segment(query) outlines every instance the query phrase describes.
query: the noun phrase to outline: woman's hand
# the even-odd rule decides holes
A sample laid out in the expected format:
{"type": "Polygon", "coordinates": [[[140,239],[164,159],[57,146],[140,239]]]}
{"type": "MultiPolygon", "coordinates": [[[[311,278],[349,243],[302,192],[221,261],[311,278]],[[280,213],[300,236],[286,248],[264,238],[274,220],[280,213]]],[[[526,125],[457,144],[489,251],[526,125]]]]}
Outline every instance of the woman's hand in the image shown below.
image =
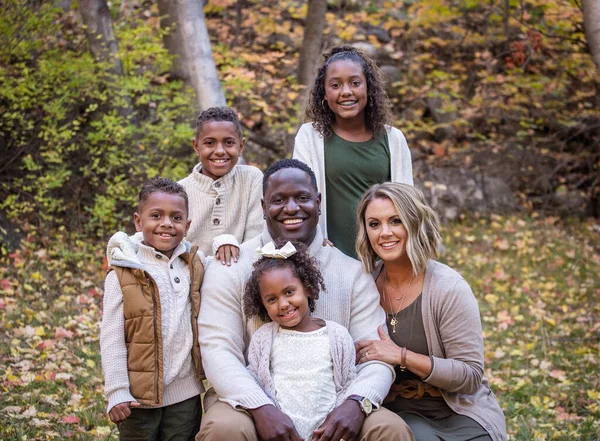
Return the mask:
{"type": "Polygon", "coordinates": [[[239,248],[234,245],[227,244],[221,246],[217,251],[215,258],[220,261],[224,265],[230,266],[232,258],[236,264],[239,256],[239,248]]]}
{"type": "Polygon", "coordinates": [[[394,343],[385,333],[381,325],[378,328],[378,332],[381,340],[366,340],[357,342],[355,346],[356,348],[356,363],[359,364],[374,360],[385,362],[392,365],[396,365],[400,363],[401,353],[401,348],[394,343]]]}
{"type": "MultiPolygon", "coordinates": [[[[393,365],[400,365],[402,360],[401,357],[402,348],[395,344],[384,332],[382,326],[378,326],[378,331],[381,341],[373,340],[361,341],[355,344],[357,356],[356,363],[364,363],[368,361],[377,360],[393,365]]],[[[430,374],[433,366],[429,356],[417,353],[407,350],[404,362],[407,369],[422,379],[427,378],[430,374]]]]}

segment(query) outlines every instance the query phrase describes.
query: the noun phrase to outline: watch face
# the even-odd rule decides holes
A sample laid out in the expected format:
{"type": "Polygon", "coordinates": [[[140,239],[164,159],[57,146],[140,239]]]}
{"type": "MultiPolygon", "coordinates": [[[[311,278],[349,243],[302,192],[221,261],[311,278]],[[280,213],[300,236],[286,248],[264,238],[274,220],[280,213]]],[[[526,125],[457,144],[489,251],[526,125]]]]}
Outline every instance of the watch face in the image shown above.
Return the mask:
{"type": "Polygon", "coordinates": [[[362,404],[365,414],[368,415],[371,413],[373,408],[372,405],[371,401],[369,399],[365,398],[362,402],[362,404]]]}

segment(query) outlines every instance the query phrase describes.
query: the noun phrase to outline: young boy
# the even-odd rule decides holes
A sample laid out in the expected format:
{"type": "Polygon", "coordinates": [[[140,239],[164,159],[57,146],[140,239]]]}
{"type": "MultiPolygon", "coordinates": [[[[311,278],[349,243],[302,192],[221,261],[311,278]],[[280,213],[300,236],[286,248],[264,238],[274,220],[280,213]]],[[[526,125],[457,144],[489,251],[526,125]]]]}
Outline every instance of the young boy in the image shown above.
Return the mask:
{"type": "Polygon", "coordinates": [[[191,174],[179,182],[186,189],[189,199],[190,217],[193,221],[187,238],[207,256],[215,254],[217,259],[222,262],[229,261],[232,255],[237,260],[238,250],[237,245],[261,234],[264,224],[261,205],[262,191],[262,172],[254,166],[236,165],[245,145],[245,139],[242,135],[242,127],[236,112],[228,107],[211,107],[198,116],[196,129],[192,144],[200,162],[193,169],[191,174]]]}
{"type": "Polygon", "coordinates": [[[169,179],[153,178],[145,184],[139,194],[138,210],[134,215],[136,230],[142,233],[130,237],[124,232],[117,232],[108,243],[107,256],[110,267],[105,284],[103,315],[100,338],[101,355],[105,381],[105,392],[108,402],[107,410],[111,420],[119,425],[120,439],[153,440],[163,439],[192,440],[199,429],[201,414],[200,395],[204,390],[202,383],[204,376],[201,366],[197,324],[200,301],[200,288],[203,277],[203,254],[184,239],[190,227],[187,195],[183,187],[169,179]]]}

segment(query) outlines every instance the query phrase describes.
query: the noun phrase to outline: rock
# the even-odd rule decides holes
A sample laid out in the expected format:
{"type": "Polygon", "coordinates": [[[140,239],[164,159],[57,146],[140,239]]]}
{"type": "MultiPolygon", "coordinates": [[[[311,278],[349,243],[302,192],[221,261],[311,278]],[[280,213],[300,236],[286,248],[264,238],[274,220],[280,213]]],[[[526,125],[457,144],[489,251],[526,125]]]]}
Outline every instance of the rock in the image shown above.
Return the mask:
{"type": "Polygon", "coordinates": [[[354,42],[350,45],[359,50],[369,57],[375,60],[377,60],[377,49],[371,44],[365,41],[356,41],[358,42],[354,42]]]}
{"type": "Polygon", "coordinates": [[[444,100],[440,97],[428,97],[426,100],[429,112],[436,123],[444,126],[438,127],[435,131],[434,136],[437,141],[440,141],[454,137],[455,133],[455,129],[451,124],[457,119],[457,115],[455,111],[447,112],[442,110],[444,100]]]}
{"type": "Polygon", "coordinates": [[[0,247],[4,247],[7,251],[11,252],[16,250],[20,247],[20,243],[23,238],[22,233],[18,229],[16,225],[6,218],[4,214],[0,212],[0,247]]]}
{"type": "Polygon", "coordinates": [[[394,83],[399,82],[402,78],[402,72],[397,66],[389,65],[382,65],[381,69],[384,75],[386,82],[386,92],[390,98],[395,97],[399,97],[400,94],[397,88],[398,87],[394,87],[394,83]]]}
{"type": "Polygon", "coordinates": [[[430,204],[443,219],[450,220],[456,219],[460,214],[472,212],[487,213],[503,213],[516,211],[519,207],[518,202],[507,184],[500,178],[477,174],[465,169],[453,167],[446,167],[437,169],[430,168],[415,179],[415,185],[423,191],[430,204]]]}
{"type": "Polygon", "coordinates": [[[375,26],[369,23],[364,22],[360,24],[364,30],[364,34],[368,36],[371,35],[375,36],[377,40],[381,43],[386,44],[392,40],[390,35],[388,31],[381,27],[375,26]]]}
{"type": "Polygon", "coordinates": [[[589,202],[580,191],[557,191],[550,196],[547,203],[548,207],[543,207],[544,211],[548,211],[559,216],[585,218],[589,213],[589,202]]]}

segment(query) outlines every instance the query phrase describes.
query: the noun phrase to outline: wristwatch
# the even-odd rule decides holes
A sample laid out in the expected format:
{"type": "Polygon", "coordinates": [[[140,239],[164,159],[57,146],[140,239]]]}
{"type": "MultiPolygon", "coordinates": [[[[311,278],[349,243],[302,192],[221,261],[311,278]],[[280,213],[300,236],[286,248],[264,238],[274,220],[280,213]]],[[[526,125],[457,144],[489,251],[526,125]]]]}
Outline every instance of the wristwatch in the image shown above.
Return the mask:
{"type": "Polygon", "coordinates": [[[365,415],[365,416],[369,416],[370,414],[373,410],[373,406],[370,400],[367,398],[357,395],[350,395],[346,398],[349,399],[354,400],[358,402],[360,406],[361,410],[365,415]]]}

